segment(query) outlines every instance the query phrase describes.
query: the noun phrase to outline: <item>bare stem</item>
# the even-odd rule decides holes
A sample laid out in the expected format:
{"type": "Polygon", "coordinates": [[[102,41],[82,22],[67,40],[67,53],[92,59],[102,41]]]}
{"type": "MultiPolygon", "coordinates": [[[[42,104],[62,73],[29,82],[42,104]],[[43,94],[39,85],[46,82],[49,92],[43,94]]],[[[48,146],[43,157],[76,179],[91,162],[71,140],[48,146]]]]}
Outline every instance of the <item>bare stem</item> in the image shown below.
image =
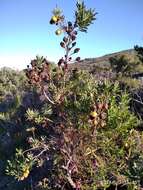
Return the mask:
{"type": "Polygon", "coordinates": [[[44,89],[43,91],[44,95],[47,100],[52,104],[54,105],[55,104],[48,96],[45,91],[44,89]]]}

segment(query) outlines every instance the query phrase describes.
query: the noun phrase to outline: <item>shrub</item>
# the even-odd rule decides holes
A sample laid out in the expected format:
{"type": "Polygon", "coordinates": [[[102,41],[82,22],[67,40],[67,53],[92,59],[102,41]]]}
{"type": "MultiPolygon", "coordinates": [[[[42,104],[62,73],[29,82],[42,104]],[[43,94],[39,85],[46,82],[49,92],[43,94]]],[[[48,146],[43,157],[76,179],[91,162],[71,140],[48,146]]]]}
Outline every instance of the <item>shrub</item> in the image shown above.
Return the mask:
{"type": "Polygon", "coordinates": [[[122,75],[123,76],[128,76],[128,77],[136,71],[139,64],[139,62],[135,61],[131,61],[127,56],[124,55],[112,57],[109,59],[111,66],[112,70],[118,74],[122,75]]]}
{"type": "Polygon", "coordinates": [[[143,47],[141,47],[137,45],[135,46],[134,47],[135,51],[136,51],[140,61],[141,61],[142,64],[143,62],[143,47]]]}
{"type": "MultiPolygon", "coordinates": [[[[25,125],[26,135],[23,147],[17,150],[15,157],[8,161],[8,165],[6,170],[7,174],[13,176],[20,181],[24,181],[31,182],[31,189],[41,189],[64,190],[71,189],[82,190],[105,189],[111,186],[125,185],[131,189],[139,189],[141,185],[143,169],[142,168],[142,149],[143,135],[136,130],[139,121],[129,109],[129,97],[127,93],[121,91],[117,82],[113,83],[106,79],[101,81],[95,79],[93,75],[76,70],[72,71],[68,70],[68,63],[71,61],[70,54],[77,54],[80,48],[75,48],[75,40],[77,35],[77,31],[86,32],[89,25],[95,18],[96,12],[91,9],[87,9],[84,3],[78,1],[75,16],[75,23],[68,22],[64,25],[64,17],[59,9],[55,9],[52,17],[50,21],[51,24],[57,24],[59,28],[56,31],[56,36],[64,32],[66,36],[64,36],[63,40],[60,44],[65,50],[65,56],[59,60],[57,72],[51,71],[49,63],[46,59],[42,59],[40,63],[36,60],[32,61],[30,66],[27,68],[26,73],[29,83],[36,89],[39,96],[43,95],[43,104],[36,109],[29,108],[26,113],[28,123],[25,125]]],[[[79,56],[76,60],[79,61],[79,56]]]]}
{"type": "MultiPolygon", "coordinates": [[[[31,161],[29,167],[33,172],[36,167],[40,168],[47,162],[52,162],[50,166],[45,169],[43,179],[47,177],[49,189],[66,189],[70,187],[82,189],[91,189],[106,188],[112,184],[116,185],[123,184],[139,184],[139,180],[136,180],[133,176],[138,175],[139,179],[142,171],[138,171],[131,175],[131,165],[133,165],[134,159],[137,155],[140,155],[141,147],[137,150],[138,141],[142,142],[142,136],[135,130],[138,123],[136,118],[129,110],[129,98],[127,94],[122,94],[118,87],[118,84],[113,84],[109,82],[105,81],[101,83],[99,81],[95,81],[94,77],[84,72],[76,72],[70,76],[69,80],[66,81],[64,87],[61,85],[54,86],[53,91],[58,96],[53,96],[55,104],[44,108],[45,115],[43,114],[43,110],[36,111],[28,110],[27,115],[28,118],[31,123],[31,127],[27,128],[29,135],[27,141],[30,147],[21,153],[25,159],[21,164],[21,169],[19,168],[16,173],[15,167],[18,168],[18,162],[8,162],[11,163],[7,169],[8,173],[13,175],[19,179],[23,179],[25,165],[28,155],[31,155],[31,161]]],[[[136,157],[136,162],[140,162],[136,157]]]]}

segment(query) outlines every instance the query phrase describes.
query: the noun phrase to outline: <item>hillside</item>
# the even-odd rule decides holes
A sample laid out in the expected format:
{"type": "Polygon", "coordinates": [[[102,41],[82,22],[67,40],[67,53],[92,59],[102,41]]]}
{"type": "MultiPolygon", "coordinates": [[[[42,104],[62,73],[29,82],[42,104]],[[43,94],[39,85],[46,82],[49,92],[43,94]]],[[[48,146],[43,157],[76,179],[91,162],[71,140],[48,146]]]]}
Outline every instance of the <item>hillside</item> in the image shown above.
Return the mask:
{"type": "Polygon", "coordinates": [[[130,50],[126,50],[122,51],[109,54],[99,57],[95,58],[87,58],[82,60],[78,63],[76,63],[72,64],[72,68],[79,68],[83,70],[86,70],[91,71],[96,68],[98,67],[103,68],[108,68],[110,67],[109,60],[112,57],[123,55],[127,56],[129,59],[133,60],[137,59],[136,52],[132,49],[128,49],[130,50]]]}

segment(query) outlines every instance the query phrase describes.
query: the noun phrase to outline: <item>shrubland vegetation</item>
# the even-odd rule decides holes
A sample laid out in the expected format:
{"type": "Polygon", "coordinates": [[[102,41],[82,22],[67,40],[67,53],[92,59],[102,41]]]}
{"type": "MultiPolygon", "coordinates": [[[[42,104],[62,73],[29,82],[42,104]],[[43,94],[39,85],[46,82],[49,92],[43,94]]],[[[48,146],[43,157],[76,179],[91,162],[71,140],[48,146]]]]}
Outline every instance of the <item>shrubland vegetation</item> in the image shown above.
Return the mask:
{"type": "Polygon", "coordinates": [[[142,104],[142,100],[138,90],[142,86],[140,81],[136,79],[134,87],[132,84],[133,78],[136,69],[142,66],[142,48],[137,46],[135,48],[139,57],[138,61],[129,60],[124,57],[117,57],[110,59],[111,67],[110,72],[116,74],[115,77],[104,77],[99,79],[86,71],[74,70],[68,67],[69,63],[73,61],[78,63],[81,57],[72,58],[78,53],[80,49],[76,47],[76,40],[79,32],[87,32],[89,26],[96,18],[96,13],[93,9],[88,9],[83,2],[78,2],[74,22],[66,22],[65,18],[60,9],[55,9],[49,24],[57,25],[56,35],[64,34],[63,39],[59,45],[65,50],[65,55],[59,59],[58,66],[52,66],[44,57],[36,57],[27,68],[22,72],[15,71],[5,68],[0,71],[1,76],[0,83],[0,155],[1,159],[0,166],[0,176],[4,183],[0,182],[0,189],[9,190],[13,189],[18,190],[68,190],[72,189],[81,190],[120,189],[137,190],[141,190],[143,183],[143,151],[142,112],[141,108],[142,104]],[[131,85],[127,83],[127,79],[131,81],[131,85]],[[5,184],[4,182],[6,175],[12,177],[7,177],[5,184]],[[134,103],[138,103],[137,107],[134,103]]]}

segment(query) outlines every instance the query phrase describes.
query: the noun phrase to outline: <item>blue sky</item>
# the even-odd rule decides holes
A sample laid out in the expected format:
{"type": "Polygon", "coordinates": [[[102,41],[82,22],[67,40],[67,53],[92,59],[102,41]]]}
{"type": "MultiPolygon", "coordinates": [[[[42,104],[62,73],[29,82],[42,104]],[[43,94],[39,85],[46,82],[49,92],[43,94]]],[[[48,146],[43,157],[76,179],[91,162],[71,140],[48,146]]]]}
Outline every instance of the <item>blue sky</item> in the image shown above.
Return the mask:
{"type": "MultiPolygon", "coordinates": [[[[64,13],[67,18],[72,21],[76,0],[28,0],[0,0],[0,66],[9,66],[15,68],[25,68],[32,58],[34,58],[37,54],[40,55],[46,56],[48,60],[56,61],[64,54],[63,50],[60,48],[59,43],[63,36],[57,37],[54,33],[56,27],[49,24],[51,13],[56,4],[64,10],[64,13]]],[[[143,45],[143,0],[85,0],[87,7],[95,8],[98,13],[97,18],[94,24],[90,26],[87,34],[80,34],[77,43],[81,50],[79,54],[81,58],[96,57],[114,52],[132,48],[136,44],[143,45]]]]}

